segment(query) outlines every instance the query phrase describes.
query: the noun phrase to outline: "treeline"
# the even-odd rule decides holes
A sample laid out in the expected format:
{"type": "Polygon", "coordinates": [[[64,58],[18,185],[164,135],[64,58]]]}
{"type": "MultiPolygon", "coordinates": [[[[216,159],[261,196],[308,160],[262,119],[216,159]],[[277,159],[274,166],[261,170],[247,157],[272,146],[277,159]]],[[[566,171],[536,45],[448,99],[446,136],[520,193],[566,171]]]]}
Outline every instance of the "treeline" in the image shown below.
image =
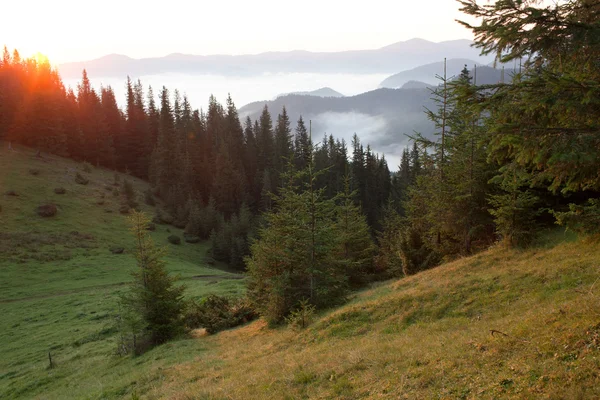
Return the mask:
{"type": "Polygon", "coordinates": [[[586,1],[576,1],[543,7],[532,1],[503,2],[482,6],[473,1],[460,1],[463,12],[482,20],[481,26],[462,23],[474,31],[477,46],[486,54],[496,54],[498,61],[505,63],[517,60],[521,68],[497,84],[478,85],[476,69],[471,74],[466,65],[459,77],[440,76],[440,83],[433,92],[434,107],[426,113],[436,126],[437,136],[433,141],[417,134],[413,139],[418,151],[404,152],[398,178],[410,185],[399,193],[400,205],[388,211],[383,232],[379,239],[380,249],[378,261],[397,268],[401,265],[405,275],[436,265],[445,258],[469,254],[498,241],[510,246],[525,246],[534,241],[537,233],[557,223],[583,234],[600,234],[600,210],[598,201],[600,186],[600,47],[600,6],[586,1]]]}
{"type": "MultiPolygon", "coordinates": [[[[595,235],[600,233],[600,53],[600,4],[583,0],[537,8],[535,1],[512,2],[508,1],[482,6],[467,0],[461,2],[463,12],[481,19],[480,26],[465,25],[474,30],[477,44],[484,53],[496,53],[499,61],[521,60],[521,69],[497,84],[477,85],[476,69],[472,75],[466,66],[458,77],[440,76],[441,83],[433,92],[434,107],[426,113],[436,126],[437,136],[433,141],[419,134],[413,136],[414,148],[404,150],[399,170],[385,183],[361,179],[361,162],[352,161],[349,175],[359,183],[358,204],[368,204],[369,196],[380,190],[389,194],[387,205],[377,210],[384,215],[371,215],[368,208],[364,209],[370,221],[378,220],[378,251],[359,271],[384,271],[388,274],[409,275],[437,265],[445,259],[471,254],[498,241],[508,246],[527,246],[534,241],[538,233],[558,223],[584,235],[595,235]]],[[[346,265],[357,265],[356,256],[348,256],[340,249],[349,248],[362,252],[365,243],[344,247],[343,238],[349,233],[340,228],[341,217],[335,215],[340,204],[328,203],[315,188],[295,185],[293,179],[281,190],[274,209],[267,213],[268,223],[253,246],[248,265],[251,279],[249,294],[264,317],[275,322],[304,311],[307,303],[322,308],[342,299],[352,272],[346,265]]],[[[310,166],[299,175],[311,174],[310,166]]],[[[340,188],[330,181],[328,187],[340,188]]]]}
{"type": "Polygon", "coordinates": [[[0,139],[22,144],[59,155],[126,172],[150,181],[154,192],[146,197],[161,198],[161,206],[156,219],[186,229],[186,234],[213,241],[213,257],[244,270],[243,257],[249,254],[250,238],[256,232],[257,216],[274,205],[271,194],[277,194],[282,184],[281,176],[291,157],[295,168],[302,169],[314,158],[316,170],[323,172],[316,183],[331,198],[344,189],[344,176],[352,174],[351,185],[358,190],[357,204],[362,204],[373,230],[378,226],[382,209],[390,194],[390,174],[385,158],[362,146],[357,136],[352,142],[352,157],[349,161],[347,143],[327,135],[313,151],[309,125],[300,117],[293,127],[284,107],[274,120],[266,106],[257,120],[246,119],[242,125],[231,97],[222,105],[212,96],[206,111],[194,109],[186,98],[176,90],[171,94],[164,86],[156,97],[151,86],[145,93],[142,82],[127,80],[125,106],[121,111],[111,87],[93,88],[85,70],[76,91],[65,88],[58,74],[45,59],[22,59],[16,50],[11,55],[5,47],[0,67],[0,139]]]}

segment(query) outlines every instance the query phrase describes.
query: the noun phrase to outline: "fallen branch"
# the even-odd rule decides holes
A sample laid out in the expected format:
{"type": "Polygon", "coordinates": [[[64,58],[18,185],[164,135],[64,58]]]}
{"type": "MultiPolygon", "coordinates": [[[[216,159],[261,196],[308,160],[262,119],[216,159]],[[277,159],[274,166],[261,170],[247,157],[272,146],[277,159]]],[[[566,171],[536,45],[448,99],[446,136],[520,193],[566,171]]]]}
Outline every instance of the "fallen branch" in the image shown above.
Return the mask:
{"type": "Polygon", "coordinates": [[[491,329],[490,332],[493,337],[495,334],[499,334],[505,337],[512,338],[526,343],[530,343],[530,340],[513,336],[510,335],[500,331],[493,329],[491,329]]]}

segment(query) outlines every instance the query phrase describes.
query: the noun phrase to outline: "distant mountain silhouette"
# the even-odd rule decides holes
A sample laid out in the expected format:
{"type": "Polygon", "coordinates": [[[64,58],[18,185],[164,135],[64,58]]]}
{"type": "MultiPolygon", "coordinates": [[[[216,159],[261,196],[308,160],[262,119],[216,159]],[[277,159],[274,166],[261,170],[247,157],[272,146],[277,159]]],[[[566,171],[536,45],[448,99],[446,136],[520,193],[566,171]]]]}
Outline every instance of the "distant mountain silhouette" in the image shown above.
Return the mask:
{"type": "MultiPolygon", "coordinates": [[[[252,76],[267,73],[291,73],[295,72],[318,73],[344,73],[357,74],[380,73],[390,74],[399,71],[438,61],[450,56],[455,58],[478,59],[479,51],[471,46],[471,40],[455,40],[436,43],[420,39],[414,39],[397,43],[378,49],[335,52],[313,52],[305,51],[271,52],[253,55],[210,55],[206,56],[179,54],[172,54],[162,57],[135,59],[120,55],[111,55],[88,61],[67,63],[59,66],[59,70],[63,78],[79,78],[84,67],[92,77],[113,77],[124,78],[128,75],[135,77],[165,73],[198,74],[210,74],[230,76],[252,76]]],[[[492,62],[492,56],[481,57],[482,64],[492,62]]]]}
{"type": "MultiPolygon", "coordinates": [[[[274,119],[285,105],[293,126],[301,114],[306,122],[312,120],[313,136],[318,142],[324,133],[348,139],[356,132],[365,143],[370,143],[374,150],[393,156],[397,159],[403,147],[409,144],[408,136],[420,131],[425,137],[433,138],[435,129],[425,113],[426,108],[435,109],[436,105],[431,99],[431,89],[436,86],[421,82],[414,81],[406,83],[403,88],[397,89],[382,88],[354,96],[340,97],[326,97],[292,94],[279,97],[274,100],[253,102],[239,109],[239,115],[244,120],[248,115],[253,119],[258,118],[264,106],[267,105],[274,119]]],[[[510,82],[514,70],[506,68],[502,70],[486,66],[477,66],[477,81],[479,85],[495,84],[501,82],[504,75],[504,82],[510,82]]]]}
{"type": "Polygon", "coordinates": [[[401,149],[410,142],[406,135],[418,131],[429,137],[433,135],[433,126],[425,114],[425,106],[433,107],[430,90],[426,88],[408,89],[390,89],[382,88],[354,96],[340,97],[322,97],[302,95],[290,95],[279,97],[275,100],[254,102],[239,109],[239,115],[244,120],[248,115],[253,119],[258,118],[264,106],[267,105],[274,119],[285,105],[293,126],[301,114],[307,124],[312,119],[313,137],[317,143],[325,133],[349,140],[355,132],[364,142],[370,144],[374,150],[397,158],[401,153],[401,149]]]}
{"type": "Polygon", "coordinates": [[[433,85],[419,81],[412,80],[403,84],[401,88],[404,89],[420,89],[427,88],[435,86],[433,85]]]}
{"type": "Polygon", "coordinates": [[[344,97],[344,95],[328,87],[324,87],[313,91],[304,91],[287,93],[276,96],[279,97],[290,95],[302,95],[306,96],[329,97],[344,97]]]}
{"type": "MultiPolygon", "coordinates": [[[[435,77],[438,75],[442,76],[444,68],[443,57],[441,61],[424,65],[392,75],[381,82],[380,87],[391,88],[400,88],[406,83],[412,81],[418,81],[433,85],[437,85],[440,81],[435,77]]],[[[447,60],[447,77],[457,76],[461,72],[465,65],[470,69],[472,69],[474,65],[481,65],[483,64],[469,59],[457,58],[447,60]]]]}

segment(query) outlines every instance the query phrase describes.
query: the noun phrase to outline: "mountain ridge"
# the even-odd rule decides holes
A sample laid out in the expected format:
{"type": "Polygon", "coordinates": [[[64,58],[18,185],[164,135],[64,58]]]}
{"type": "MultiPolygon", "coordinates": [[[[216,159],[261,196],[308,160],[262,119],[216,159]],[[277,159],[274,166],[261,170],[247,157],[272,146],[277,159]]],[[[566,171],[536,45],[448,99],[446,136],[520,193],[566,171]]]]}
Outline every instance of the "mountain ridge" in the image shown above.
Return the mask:
{"type": "MultiPolygon", "coordinates": [[[[270,72],[291,73],[354,73],[358,74],[393,73],[399,70],[408,69],[438,60],[450,55],[456,58],[477,58],[480,52],[473,48],[470,40],[464,39],[436,42],[416,38],[406,41],[396,42],[378,49],[352,50],[329,52],[316,52],[300,50],[266,52],[255,54],[231,55],[216,54],[212,55],[199,55],[174,53],[161,57],[151,57],[135,59],[125,55],[113,54],[90,60],[65,63],[57,66],[62,77],[77,78],[85,68],[90,76],[103,77],[114,77],[139,76],[170,73],[240,76],[252,76],[270,72]]],[[[492,56],[482,57],[481,63],[490,63],[492,56]]]]}

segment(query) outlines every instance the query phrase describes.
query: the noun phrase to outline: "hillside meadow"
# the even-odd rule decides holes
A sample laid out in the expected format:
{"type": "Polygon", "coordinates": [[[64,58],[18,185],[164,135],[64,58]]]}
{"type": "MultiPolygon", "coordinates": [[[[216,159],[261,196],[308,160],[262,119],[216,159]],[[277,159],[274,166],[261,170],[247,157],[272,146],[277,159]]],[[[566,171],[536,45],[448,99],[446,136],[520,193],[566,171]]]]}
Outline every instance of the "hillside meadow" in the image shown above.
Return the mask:
{"type": "MultiPolygon", "coordinates": [[[[0,398],[93,398],[118,397],[127,391],[136,370],[143,375],[144,365],[155,367],[162,364],[193,357],[196,352],[204,351],[204,344],[188,341],[175,352],[167,350],[170,344],[136,359],[116,356],[118,332],[116,322],[119,293],[126,289],[136,262],[132,253],[133,243],[126,219],[119,211],[124,201],[123,180],[131,181],[141,208],[152,216],[155,208],[144,204],[145,182],[120,173],[115,186],[115,172],[44,154],[39,159],[31,149],[19,147],[10,152],[3,142],[0,155],[0,310],[2,317],[0,336],[0,398]],[[56,204],[58,211],[55,216],[46,218],[38,216],[35,209],[42,204],[56,204]],[[78,173],[90,181],[85,185],[74,182],[78,173]],[[124,254],[112,254],[110,248],[123,247],[124,254]],[[48,352],[56,368],[49,369],[48,352]],[[66,189],[64,194],[55,193],[56,188],[66,189]]],[[[171,245],[166,238],[173,233],[183,238],[182,231],[170,226],[157,224],[151,238],[158,244],[168,246],[167,266],[170,272],[180,276],[188,298],[199,298],[210,293],[238,296],[244,293],[243,276],[226,271],[226,265],[210,265],[205,262],[208,243],[171,245]]]]}

